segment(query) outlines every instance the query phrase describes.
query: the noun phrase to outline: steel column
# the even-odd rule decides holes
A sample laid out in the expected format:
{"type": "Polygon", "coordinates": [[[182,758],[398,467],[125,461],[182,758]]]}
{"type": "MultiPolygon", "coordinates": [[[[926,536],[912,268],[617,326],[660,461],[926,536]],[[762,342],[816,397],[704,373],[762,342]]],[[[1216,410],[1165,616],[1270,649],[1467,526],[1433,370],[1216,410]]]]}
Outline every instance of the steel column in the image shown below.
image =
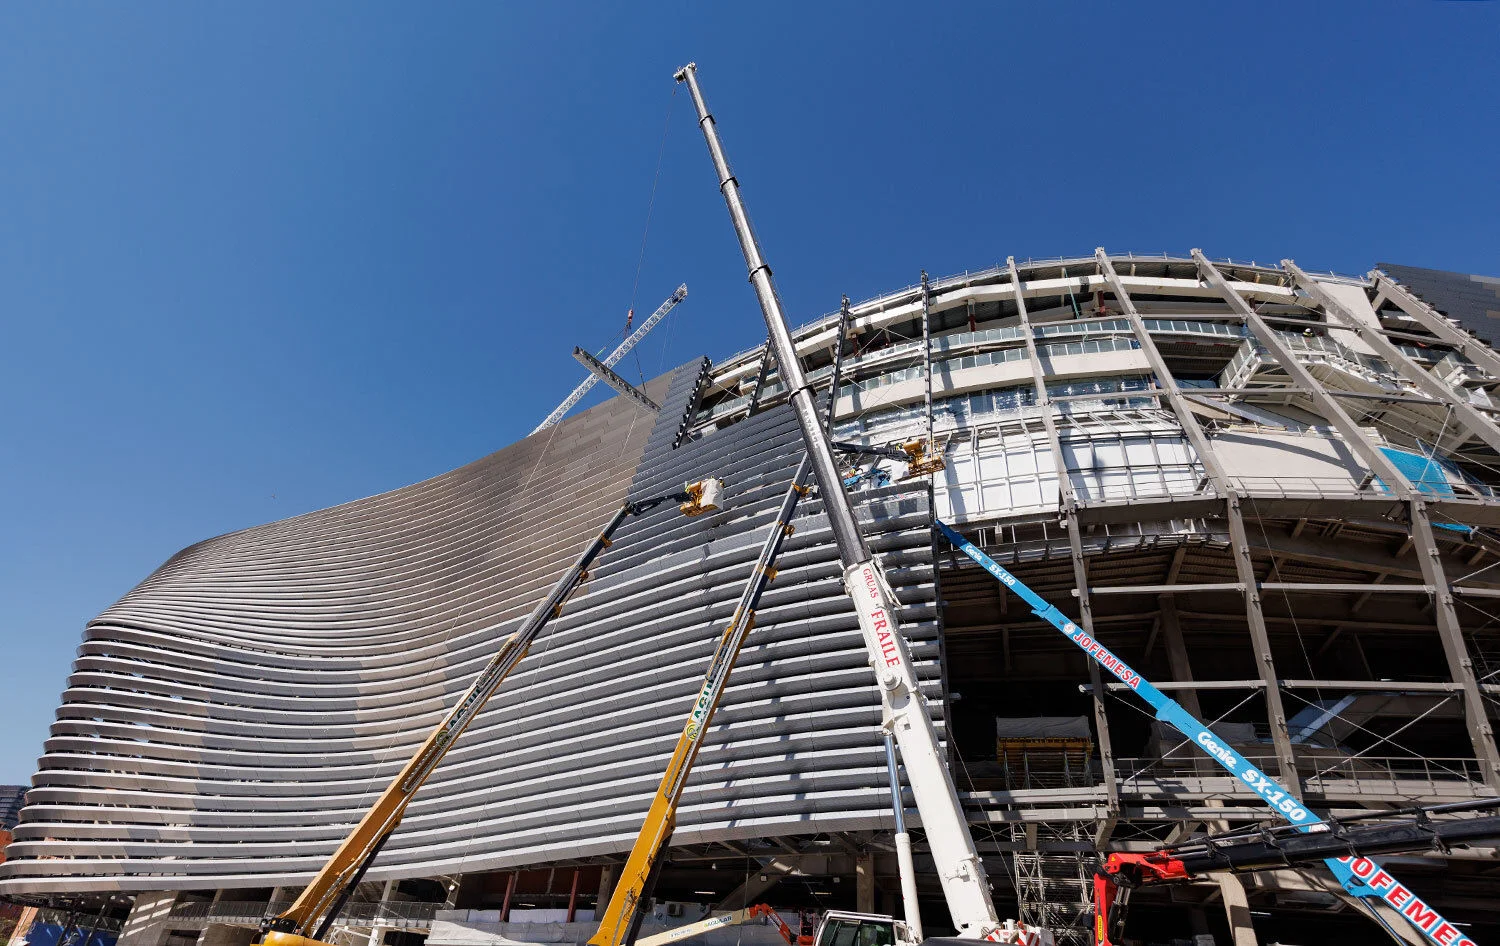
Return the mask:
{"type": "Polygon", "coordinates": [[[1500,787],[1500,757],[1453,603],[1453,591],[1446,578],[1426,504],[1420,492],[1368,438],[1268,326],[1198,249],[1192,250],[1201,275],[1244,319],[1261,343],[1298,386],[1303,387],[1326,419],[1330,420],[1346,442],[1391,491],[1406,501],[1411,533],[1424,583],[1434,588],[1435,621],[1453,681],[1463,687],[1465,719],[1474,750],[1491,788],[1500,787]]]}
{"type": "Polygon", "coordinates": [[[1242,595],[1257,668],[1265,687],[1266,711],[1281,779],[1290,787],[1301,788],[1296,766],[1259,590],[1237,490],[1230,484],[1207,438],[1155,344],[1102,246],[1095,251],[1101,274],[1112,289],[1155,373],[1167,394],[1170,406],[1204,466],[1205,473],[1215,490],[1225,501],[1224,512],[1230,535],[1230,549],[1242,595]]]}
{"type": "Polygon", "coordinates": [[[925,269],[921,271],[921,307],[924,390],[924,411],[926,430],[926,444],[927,456],[933,456],[934,450],[932,402],[932,372],[930,322],[930,283],[928,274],[925,269]]]}
{"type": "MultiPolygon", "coordinates": [[[[1076,494],[1071,479],[1039,357],[1018,271],[1013,257],[1007,257],[1007,264],[1038,403],[1057,474],[1065,526],[1068,531],[1073,572],[1080,602],[1080,624],[1091,637],[1095,634],[1086,567],[1081,545],[1081,528],[1077,514],[1076,494]]],[[[1102,775],[1105,786],[1109,815],[1100,825],[1096,841],[1100,846],[1107,841],[1120,812],[1118,780],[1115,768],[1101,673],[1096,663],[1088,661],[1094,715],[1099,741],[1102,775]]]]}
{"type": "Polygon", "coordinates": [[[1497,749],[1493,731],[1455,608],[1453,592],[1446,577],[1425,501],[1414,497],[1410,503],[1411,531],[1417,557],[1425,582],[1437,589],[1433,599],[1435,620],[1453,681],[1462,687],[1466,723],[1476,756],[1485,774],[1485,781],[1491,790],[1500,790],[1500,753],[1497,749]]]}
{"type": "MultiPolygon", "coordinates": [[[[826,413],[825,430],[829,437],[833,436],[834,422],[840,382],[844,347],[850,320],[850,301],[847,295],[843,295],[841,305],[836,337],[833,364],[829,387],[829,396],[826,413]]],[[[768,338],[767,350],[769,356],[770,343],[768,338]]]]}

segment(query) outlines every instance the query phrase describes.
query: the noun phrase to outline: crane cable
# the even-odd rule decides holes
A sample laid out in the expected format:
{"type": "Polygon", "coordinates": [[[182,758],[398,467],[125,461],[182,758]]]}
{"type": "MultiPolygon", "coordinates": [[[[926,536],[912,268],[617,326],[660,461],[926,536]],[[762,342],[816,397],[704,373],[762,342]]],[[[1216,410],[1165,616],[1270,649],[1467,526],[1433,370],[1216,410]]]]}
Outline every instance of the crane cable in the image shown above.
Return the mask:
{"type": "MultiPolygon", "coordinates": [[[[674,105],[679,83],[674,82],[665,120],[650,194],[640,250],[632,288],[626,326],[621,332],[628,333],[638,297],[638,289],[649,238],[649,234],[669,130],[674,105]]],[[[638,351],[633,353],[641,383],[645,381],[638,351]]]]}

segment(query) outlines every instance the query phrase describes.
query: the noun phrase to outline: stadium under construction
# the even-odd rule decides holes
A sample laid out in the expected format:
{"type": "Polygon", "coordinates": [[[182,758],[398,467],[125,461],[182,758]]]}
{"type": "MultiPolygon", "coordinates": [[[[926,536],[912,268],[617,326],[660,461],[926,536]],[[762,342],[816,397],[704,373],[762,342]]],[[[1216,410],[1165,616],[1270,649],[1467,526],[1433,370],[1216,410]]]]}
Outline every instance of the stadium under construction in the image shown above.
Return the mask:
{"type": "MultiPolygon", "coordinates": [[[[1385,266],[1359,278],[1191,256],[1113,256],[1102,250],[1080,258],[1021,262],[912,285],[795,328],[792,342],[840,441],[872,449],[844,453],[862,524],[903,607],[901,618],[1000,911],[1085,943],[1098,852],[1141,851],[1271,819],[1262,801],[1153,718],[1129,693],[934,532],[935,519],[952,525],[1316,809],[1337,817],[1500,795],[1500,757],[1493,732],[1500,673],[1499,355],[1476,336],[1500,310],[1500,296],[1485,279],[1385,266]],[[876,448],[928,441],[942,466],[922,477],[876,448]]],[[[666,509],[628,521],[570,604],[431,777],[331,932],[342,943],[582,942],[617,878],[713,646],[803,448],[775,359],[765,345],[715,362],[702,358],[446,475],[364,500],[204,541],[180,552],[89,625],[0,877],[0,894],[35,906],[34,927],[91,928],[95,946],[245,946],[261,920],[292,898],[615,506],[712,472],[726,483],[719,509],[691,520],[666,509]]],[[[666,927],[717,906],[901,911],[880,700],[820,502],[803,505],[687,790],[650,921],[666,927]]],[[[1318,870],[1292,866],[1139,891],[1130,934],[1141,941],[1368,940],[1384,935],[1318,870]]],[[[1500,941],[1500,882],[1491,848],[1464,847],[1394,858],[1407,882],[1478,941],[1500,941]]],[[[930,932],[946,923],[917,823],[918,890],[930,932]]]]}

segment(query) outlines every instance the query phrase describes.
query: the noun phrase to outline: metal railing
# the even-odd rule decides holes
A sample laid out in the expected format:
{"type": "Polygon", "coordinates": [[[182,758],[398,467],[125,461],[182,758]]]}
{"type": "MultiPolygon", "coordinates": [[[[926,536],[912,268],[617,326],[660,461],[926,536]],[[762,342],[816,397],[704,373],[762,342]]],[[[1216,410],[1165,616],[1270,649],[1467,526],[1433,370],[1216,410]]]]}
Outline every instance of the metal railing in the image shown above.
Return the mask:
{"type": "MultiPolygon", "coordinates": [[[[1022,347],[958,356],[959,351],[1021,342],[1024,333],[1014,326],[945,335],[933,340],[934,367],[962,368],[1024,360],[1027,355],[1022,347]]],[[[1034,327],[1033,336],[1039,340],[1078,335],[1107,337],[1089,340],[1094,344],[1079,342],[1042,345],[1039,355],[1052,357],[1138,347],[1133,338],[1127,337],[1131,331],[1128,320],[1117,318],[1051,323],[1034,327]]],[[[1228,338],[1244,338],[1245,327],[1185,319],[1144,319],[1147,329],[1154,334],[1191,335],[1228,338]]],[[[842,369],[847,375],[885,362],[917,357],[921,350],[921,342],[906,342],[844,359],[842,369]]],[[[920,365],[886,372],[840,388],[841,397],[921,376],[920,365]]],[[[750,394],[718,402],[700,416],[700,422],[715,420],[748,406],[750,394]]],[[[764,404],[785,393],[784,383],[768,380],[760,393],[764,404]]],[[[829,365],[807,372],[809,384],[826,380],[833,370],[829,365]]]]}
{"type": "MultiPolygon", "coordinates": [[[[1364,794],[1386,796],[1394,792],[1403,796],[1490,797],[1479,760],[1467,757],[1365,756],[1346,755],[1330,750],[1305,750],[1296,752],[1296,761],[1306,794],[1364,794]]],[[[1120,791],[1161,795],[1164,780],[1211,777],[1229,779],[1234,777],[1210,760],[1179,754],[1193,751],[1183,748],[1163,758],[1116,758],[1120,791]]],[[[1273,753],[1257,754],[1240,753],[1240,757],[1274,776],[1278,763],[1273,753]]],[[[1234,793],[1254,797],[1247,787],[1234,793]]]]}
{"type": "MultiPolygon", "coordinates": [[[[400,928],[425,928],[430,926],[436,912],[444,907],[442,903],[424,902],[384,901],[380,902],[352,902],[345,905],[339,915],[338,926],[382,926],[400,928]]],[[[216,902],[202,901],[175,904],[169,915],[174,919],[239,924],[258,924],[263,918],[279,914],[291,906],[291,901],[234,901],[222,900],[216,902]]]]}

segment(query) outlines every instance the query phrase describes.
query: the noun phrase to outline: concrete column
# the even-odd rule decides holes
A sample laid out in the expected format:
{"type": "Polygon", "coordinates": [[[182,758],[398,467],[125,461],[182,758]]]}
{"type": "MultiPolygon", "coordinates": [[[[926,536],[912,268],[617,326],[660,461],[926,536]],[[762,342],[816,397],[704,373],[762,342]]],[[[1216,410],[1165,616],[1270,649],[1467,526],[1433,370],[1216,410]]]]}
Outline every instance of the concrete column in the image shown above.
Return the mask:
{"type": "MultiPolygon", "coordinates": [[[[1180,624],[1174,595],[1161,595],[1158,599],[1162,632],[1173,680],[1192,683],[1195,679],[1180,624]]],[[[1196,717],[1201,718],[1202,714],[1198,694],[1193,690],[1182,690],[1177,698],[1178,702],[1196,717]]]]}
{"type": "Polygon", "coordinates": [[[1247,896],[1243,885],[1237,876],[1229,873],[1219,873],[1213,875],[1220,888],[1232,939],[1233,946],[1258,946],[1258,941],[1251,920],[1247,896]]]}
{"type": "MultiPolygon", "coordinates": [[[[395,880],[389,880],[384,883],[377,901],[377,909],[387,903],[390,903],[399,883],[395,880]]],[[[376,918],[372,920],[372,925],[367,942],[369,946],[379,946],[387,929],[379,924],[377,911],[376,918]]],[[[451,898],[456,892],[456,888],[448,893],[451,898]]]]}
{"type": "Polygon", "coordinates": [[[256,930],[247,928],[218,923],[209,923],[198,938],[198,946],[249,946],[256,935],[256,930]]]}
{"type": "Polygon", "coordinates": [[[161,946],[168,930],[170,912],[178,897],[178,891],[159,891],[139,893],[117,941],[117,946],[161,946]]]}
{"type": "Polygon", "coordinates": [[[875,866],[873,854],[868,853],[862,853],[857,856],[855,861],[856,879],[856,910],[865,913],[873,913],[875,909],[875,866]]]}
{"type": "Polygon", "coordinates": [[[607,863],[601,866],[600,884],[598,889],[596,909],[596,917],[602,917],[605,908],[611,899],[616,882],[619,866],[613,863],[607,863]]]}

